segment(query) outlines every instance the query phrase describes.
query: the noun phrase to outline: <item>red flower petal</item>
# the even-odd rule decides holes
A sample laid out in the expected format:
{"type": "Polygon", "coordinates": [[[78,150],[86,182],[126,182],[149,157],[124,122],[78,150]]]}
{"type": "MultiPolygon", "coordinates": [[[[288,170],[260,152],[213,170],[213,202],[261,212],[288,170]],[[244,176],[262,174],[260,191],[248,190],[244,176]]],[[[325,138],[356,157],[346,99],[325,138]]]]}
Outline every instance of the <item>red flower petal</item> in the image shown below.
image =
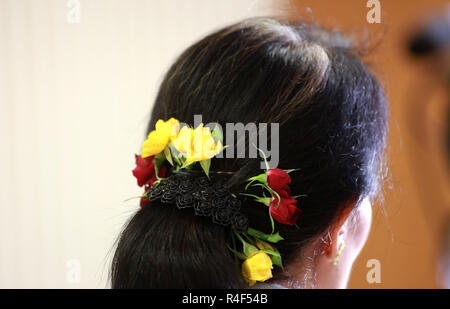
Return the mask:
{"type": "Polygon", "coordinates": [[[270,206],[270,212],[273,218],[278,222],[287,225],[294,225],[296,222],[298,217],[301,213],[301,210],[297,206],[297,200],[293,198],[289,197],[285,198],[282,197],[280,203],[278,203],[278,198],[275,197],[272,202],[270,206]]]}
{"type": "Polygon", "coordinates": [[[142,158],[141,156],[136,155],[136,167],[133,171],[133,175],[137,178],[138,185],[142,187],[152,181],[153,178],[156,178],[155,173],[153,157],[142,158]]]}
{"type": "Polygon", "coordinates": [[[276,191],[284,188],[291,183],[291,179],[288,173],[278,168],[274,168],[269,170],[267,174],[267,178],[268,186],[274,190],[276,191]]]}
{"type": "Polygon", "coordinates": [[[283,198],[290,198],[291,196],[291,190],[289,186],[287,184],[285,187],[275,190],[280,196],[281,198],[285,197],[283,198]]]}

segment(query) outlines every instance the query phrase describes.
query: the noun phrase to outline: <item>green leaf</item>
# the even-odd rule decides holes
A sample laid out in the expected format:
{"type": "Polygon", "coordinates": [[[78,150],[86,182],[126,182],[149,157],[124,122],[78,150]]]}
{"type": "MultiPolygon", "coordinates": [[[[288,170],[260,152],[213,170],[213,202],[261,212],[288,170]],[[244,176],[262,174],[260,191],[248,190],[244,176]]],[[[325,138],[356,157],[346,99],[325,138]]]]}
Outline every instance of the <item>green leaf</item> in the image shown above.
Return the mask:
{"type": "Polygon", "coordinates": [[[190,164],[185,167],[185,168],[187,171],[191,170],[194,166],[194,164],[190,164]]]}
{"type": "Polygon", "coordinates": [[[209,172],[211,161],[211,159],[207,159],[209,160],[205,160],[199,161],[199,162],[202,168],[208,177],[209,177],[209,172]]]}
{"type": "Polygon", "coordinates": [[[223,133],[221,128],[217,123],[211,134],[216,144],[219,140],[223,145],[223,133]]]}
{"type": "MultiPolygon", "coordinates": [[[[180,158],[176,156],[172,156],[174,163],[178,166],[182,166],[182,163],[180,158]]],[[[171,153],[172,154],[173,154],[172,150],[171,153]]]]}
{"type": "Polygon", "coordinates": [[[249,257],[255,254],[260,251],[258,248],[246,242],[244,242],[243,245],[243,250],[246,257],[249,257]]]}
{"type": "Polygon", "coordinates": [[[263,174],[259,174],[248,179],[247,180],[247,181],[252,182],[256,181],[260,182],[264,184],[267,184],[267,173],[261,173],[263,174]]]}
{"type": "Polygon", "coordinates": [[[249,228],[247,231],[248,234],[258,239],[264,240],[272,243],[276,243],[279,241],[284,240],[284,239],[278,232],[274,234],[266,234],[260,231],[256,230],[252,228],[249,228]]]}
{"type": "Polygon", "coordinates": [[[260,251],[258,248],[248,243],[243,239],[239,233],[235,233],[236,237],[242,242],[243,248],[244,253],[246,257],[249,257],[256,253],[260,251]]]}
{"type": "Polygon", "coordinates": [[[183,164],[183,162],[184,158],[182,153],[177,150],[173,144],[174,143],[170,143],[169,146],[170,150],[173,160],[177,167],[181,167],[183,164]]]}
{"type": "Polygon", "coordinates": [[[155,163],[155,173],[158,179],[159,171],[165,160],[165,157],[163,153],[159,153],[161,154],[156,155],[154,159],[155,163]]]}
{"type": "Polygon", "coordinates": [[[179,156],[178,159],[180,163],[180,167],[184,166],[186,162],[186,158],[183,156],[179,156]]]}
{"type": "Polygon", "coordinates": [[[267,248],[263,249],[263,251],[272,256],[280,256],[280,254],[277,250],[273,250],[266,247],[267,248]]]}
{"type": "Polygon", "coordinates": [[[273,263],[274,264],[282,268],[283,268],[282,259],[280,254],[277,249],[273,250],[265,248],[267,249],[262,250],[271,256],[270,257],[273,263]]]}
{"type": "Polygon", "coordinates": [[[190,162],[184,161],[184,162],[180,168],[186,168],[191,165],[192,165],[198,161],[194,161],[190,162]]]}
{"type": "Polygon", "coordinates": [[[260,197],[256,199],[256,203],[257,202],[261,203],[269,207],[273,199],[272,198],[272,197],[260,197]]]}
{"type": "Polygon", "coordinates": [[[272,261],[272,263],[282,268],[284,268],[282,262],[281,256],[277,256],[271,255],[270,257],[272,261]]]}
{"type": "Polygon", "coordinates": [[[173,166],[174,166],[174,165],[171,154],[170,150],[167,146],[164,150],[164,154],[167,161],[173,166]]]}
{"type": "Polygon", "coordinates": [[[180,158],[182,155],[182,153],[178,151],[178,150],[174,145],[172,142],[168,144],[170,145],[168,146],[171,152],[173,158],[180,158]]]}

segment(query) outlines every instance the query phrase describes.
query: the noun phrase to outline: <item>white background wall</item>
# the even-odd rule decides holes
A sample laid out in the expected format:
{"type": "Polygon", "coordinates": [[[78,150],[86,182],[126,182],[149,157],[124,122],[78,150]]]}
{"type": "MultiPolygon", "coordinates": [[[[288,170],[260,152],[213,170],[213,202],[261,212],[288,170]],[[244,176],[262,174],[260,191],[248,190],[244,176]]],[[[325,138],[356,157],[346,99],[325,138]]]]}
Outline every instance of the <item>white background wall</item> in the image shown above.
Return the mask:
{"type": "Polygon", "coordinates": [[[138,200],[124,203],[124,199],[141,193],[130,171],[134,168],[134,153],[139,152],[152,102],[162,75],[180,51],[204,34],[228,23],[251,15],[265,15],[271,10],[279,10],[268,0],[80,0],[80,23],[68,24],[67,17],[69,0],[0,0],[0,271],[0,288],[107,288],[108,252],[124,222],[137,208],[138,200]],[[79,284],[70,281],[68,277],[76,280],[77,262],[81,273],[79,284]]]}

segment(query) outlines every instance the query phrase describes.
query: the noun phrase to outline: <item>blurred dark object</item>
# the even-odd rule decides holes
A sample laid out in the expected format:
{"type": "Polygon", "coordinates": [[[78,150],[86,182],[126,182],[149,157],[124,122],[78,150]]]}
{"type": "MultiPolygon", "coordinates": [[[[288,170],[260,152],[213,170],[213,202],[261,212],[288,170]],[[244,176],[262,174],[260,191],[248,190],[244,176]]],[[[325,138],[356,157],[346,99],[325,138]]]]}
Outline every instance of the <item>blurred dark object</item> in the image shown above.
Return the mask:
{"type": "Polygon", "coordinates": [[[429,21],[424,24],[412,37],[409,44],[409,48],[411,53],[415,55],[420,56],[426,55],[431,53],[443,50],[448,48],[450,44],[450,5],[444,10],[444,14],[432,16],[429,21]]]}
{"type": "MultiPolygon", "coordinates": [[[[411,37],[409,41],[409,51],[417,57],[424,58],[432,74],[446,86],[448,95],[447,102],[450,102],[450,5],[448,5],[444,8],[443,12],[430,15],[429,17],[418,29],[411,37]]],[[[446,140],[445,142],[447,146],[447,161],[450,162],[450,110],[447,108],[447,129],[446,140]]]]}
{"type": "MultiPolygon", "coordinates": [[[[449,111],[450,95],[450,4],[441,11],[429,16],[416,30],[410,37],[408,43],[409,52],[416,58],[418,66],[424,67],[427,76],[418,76],[416,82],[411,89],[411,98],[407,105],[407,116],[412,134],[417,140],[417,144],[428,150],[439,149],[439,153],[446,152],[441,161],[436,159],[435,171],[443,169],[447,171],[450,163],[450,115],[449,111]],[[443,87],[446,96],[442,111],[447,114],[447,121],[441,126],[435,126],[446,133],[445,140],[440,139],[441,143],[445,143],[446,147],[433,148],[432,138],[422,132],[430,132],[429,124],[424,116],[435,92],[443,87]],[[425,83],[425,79],[430,81],[425,83]]],[[[440,213],[442,220],[439,224],[442,228],[442,237],[437,258],[438,266],[438,280],[441,287],[450,289],[450,218],[448,206],[448,187],[444,186],[442,191],[422,192],[423,204],[427,206],[426,213],[435,212],[437,219],[440,213]],[[432,193],[437,198],[433,208],[429,208],[429,198],[432,193]]],[[[410,161],[413,171],[420,162],[410,161]]],[[[415,179],[419,185],[422,175],[415,175],[415,179]]],[[[443,135],[435,131],[436,136],[443,135]]],[[[429,164],[428,168],[433,167],[429,164]]]]}
{"type": "Polygon", "coordinates": [[[434,76],[441,81],[444,82],[450,93],[450,3],[441,12],[430,15],[413,33],[410,37],[408,43],[409,50],[411,54],[423,60],[428,66],[434,76]]]}

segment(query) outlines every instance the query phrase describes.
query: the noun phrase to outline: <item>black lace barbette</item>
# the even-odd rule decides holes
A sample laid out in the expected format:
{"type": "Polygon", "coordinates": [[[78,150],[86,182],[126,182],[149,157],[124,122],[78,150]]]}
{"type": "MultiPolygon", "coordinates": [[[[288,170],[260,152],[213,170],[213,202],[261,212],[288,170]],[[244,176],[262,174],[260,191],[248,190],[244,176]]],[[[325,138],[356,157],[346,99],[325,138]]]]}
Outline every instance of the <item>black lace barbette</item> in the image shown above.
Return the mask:
{"type": "Polygon", "coordinates": [[[241,200],[215,181],[214,176],[210,176],[210,180],[206,175],[194,175],[186,173],[177,173],[161,180],[158,184],[151,187],[147,192],[147,198],[151,201],[155,201],[159,200],[162,204],[175,204],[178,209],[193,208],[196,215],[200,216],[211,217],[213,223],[225,226],[231,226],[238,232],[246,232],[248,228],[248,218],[240,212],[241,200]]]}

